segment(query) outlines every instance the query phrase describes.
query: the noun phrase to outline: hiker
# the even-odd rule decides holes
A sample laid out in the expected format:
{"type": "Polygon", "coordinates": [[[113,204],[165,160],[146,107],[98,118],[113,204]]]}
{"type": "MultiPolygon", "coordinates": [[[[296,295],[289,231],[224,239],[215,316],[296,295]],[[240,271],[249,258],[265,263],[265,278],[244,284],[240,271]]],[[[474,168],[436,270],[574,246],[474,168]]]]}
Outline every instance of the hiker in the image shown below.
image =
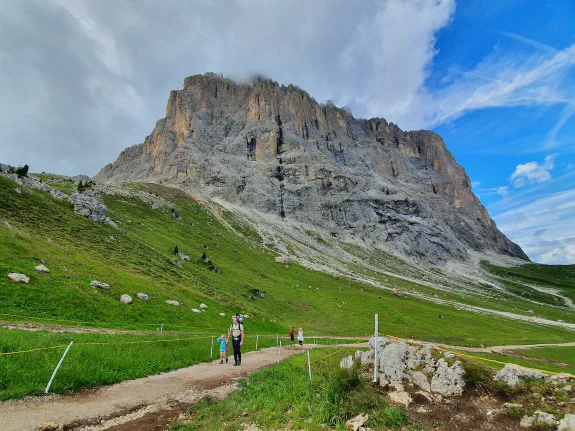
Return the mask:
{"type": "Polygon", "coordinates": [[[244,330],[243,326],[239,321],[238,316],[232,316],[232,324],[229,329],[228,340],[230,337],[232,341],[232,345],[234,352],[234,366],[238,366],[241,365],[241,346],[243,345],[244,337],[244,330]]]}
{"type": "Polygon", "coordinates": [[[300,345],[302,350],[304,349],[303,345],[304,341],[303,329],[301,328],[299,328],[298,333],[297,340],[298,338],[299,345],[300,345]]]}
{"type": "Polygon", "coordinates": [[[289,334],[292,346],[294,343],[294,327],[292,327],[289,332],[289,334]]]}
{"type": "Polygon", "coordinates": [[[224,358],[226,363],[228,362],[227,351],[228,347],[227,342],[227,338],[225,334],[222,334],[216,341],[221,344],[219,349],[220,353],[220,364],[224,364],[224,358]]]}

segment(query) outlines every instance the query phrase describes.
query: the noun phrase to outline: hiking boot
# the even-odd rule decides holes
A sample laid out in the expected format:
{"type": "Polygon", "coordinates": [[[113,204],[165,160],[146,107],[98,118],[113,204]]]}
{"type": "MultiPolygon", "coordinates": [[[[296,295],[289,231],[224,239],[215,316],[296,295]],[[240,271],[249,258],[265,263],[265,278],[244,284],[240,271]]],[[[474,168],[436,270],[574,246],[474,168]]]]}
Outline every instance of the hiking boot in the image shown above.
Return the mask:
{"type": "Polygon", "coordinates": [[[227,363],[228,363],[228,359],[226,356],[225,361],[227,363]]]}
{"type": "Polygon", "coordinates": [[[223,364],[224,363],[223,360],[220,360],[220,364],[223,364]]]}
{"type": "Polygon", "coordinates": [[[234,366],[238,366],[239,365],[236,361],[233,365],[234,366]]]}

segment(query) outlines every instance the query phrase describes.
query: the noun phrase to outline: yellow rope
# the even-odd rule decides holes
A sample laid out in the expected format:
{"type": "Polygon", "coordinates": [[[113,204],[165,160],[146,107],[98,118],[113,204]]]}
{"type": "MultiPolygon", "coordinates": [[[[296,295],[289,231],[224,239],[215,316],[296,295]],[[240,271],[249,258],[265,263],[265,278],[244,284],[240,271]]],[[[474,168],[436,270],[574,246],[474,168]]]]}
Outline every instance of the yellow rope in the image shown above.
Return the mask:
{"type": "Polygon", "coordinates": [[[65,344],[67,345],[59,345],[42,348],[39,348],[21,351],[8,352],[0,353],[0,356],[4,356],[20,354],[21,354],[40,351],[52,349],[67,347],[69,345],[65,344]]]}

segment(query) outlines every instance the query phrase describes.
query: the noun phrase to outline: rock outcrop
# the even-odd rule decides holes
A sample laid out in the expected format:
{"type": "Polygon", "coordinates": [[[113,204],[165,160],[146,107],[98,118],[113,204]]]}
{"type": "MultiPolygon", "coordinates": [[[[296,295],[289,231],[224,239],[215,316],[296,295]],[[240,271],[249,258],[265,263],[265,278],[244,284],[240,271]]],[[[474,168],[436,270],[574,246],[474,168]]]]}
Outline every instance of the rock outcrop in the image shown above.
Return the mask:
{"type": "Polygon", "coordinates": [[[508,364],[497,373],[494,379],[498,381],[506,382],[509,387],[514,387],[523,380],[528,379],[539,379],[544,378],[548,376],[548,374],[533,370],[513,365],[514,364],[508,364]]]}
{"type": "Polygon", "coordinates": [[[99,222],[103,223],[108,221],[107,214],[107,209],[102,199],[97,191],[93,190],[88,190],[81,192],[75,192],[70,196],[74,204],[74,211],[78,214],[86,217],[95,222],[99,222]]]}
{"type": "Polygon", "coordinates": [[[218,198],[250,208],[323,228],[337,236],[360,239],[369,245],[421,262],[434,263],[468,259],[468,250],[491,251],[528,260],[520,247],[510,241],[499,231],[478,199],[472,192],[470,179],[448,150],[440,136],[428,130],[405,132],[395,125],[379,118],[359,120],[330,102],[321,106],[308,93],[294,86],[281,86],[272,80],[257,78],[248,83],[237,83],[212,73],[185,78],[183,90],[171,91],[166,110],[166,117],[158,121],[154,130],[143,143],[125,149],[114,163],[103,168],[95,178],[97,184],[145,181],[170,185],[210,198],[218,198]]]}

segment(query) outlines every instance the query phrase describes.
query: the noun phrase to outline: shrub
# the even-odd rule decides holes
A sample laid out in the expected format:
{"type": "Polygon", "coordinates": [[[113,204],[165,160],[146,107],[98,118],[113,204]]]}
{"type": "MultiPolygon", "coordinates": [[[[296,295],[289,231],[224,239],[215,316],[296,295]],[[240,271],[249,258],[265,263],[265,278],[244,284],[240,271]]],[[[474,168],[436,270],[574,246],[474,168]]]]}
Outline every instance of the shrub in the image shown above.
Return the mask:
{"type": "Polygon", "coordinates": [[[177,244],[174,249],[174,253],[176,256],[179,252],[177,244]]]}
{"type": "Polygon", "coordinates": [[[25,165],[17,167],[15,171],[19,178],[26,177],[29,169],[29,167],[26,163],[25,165]]]}

